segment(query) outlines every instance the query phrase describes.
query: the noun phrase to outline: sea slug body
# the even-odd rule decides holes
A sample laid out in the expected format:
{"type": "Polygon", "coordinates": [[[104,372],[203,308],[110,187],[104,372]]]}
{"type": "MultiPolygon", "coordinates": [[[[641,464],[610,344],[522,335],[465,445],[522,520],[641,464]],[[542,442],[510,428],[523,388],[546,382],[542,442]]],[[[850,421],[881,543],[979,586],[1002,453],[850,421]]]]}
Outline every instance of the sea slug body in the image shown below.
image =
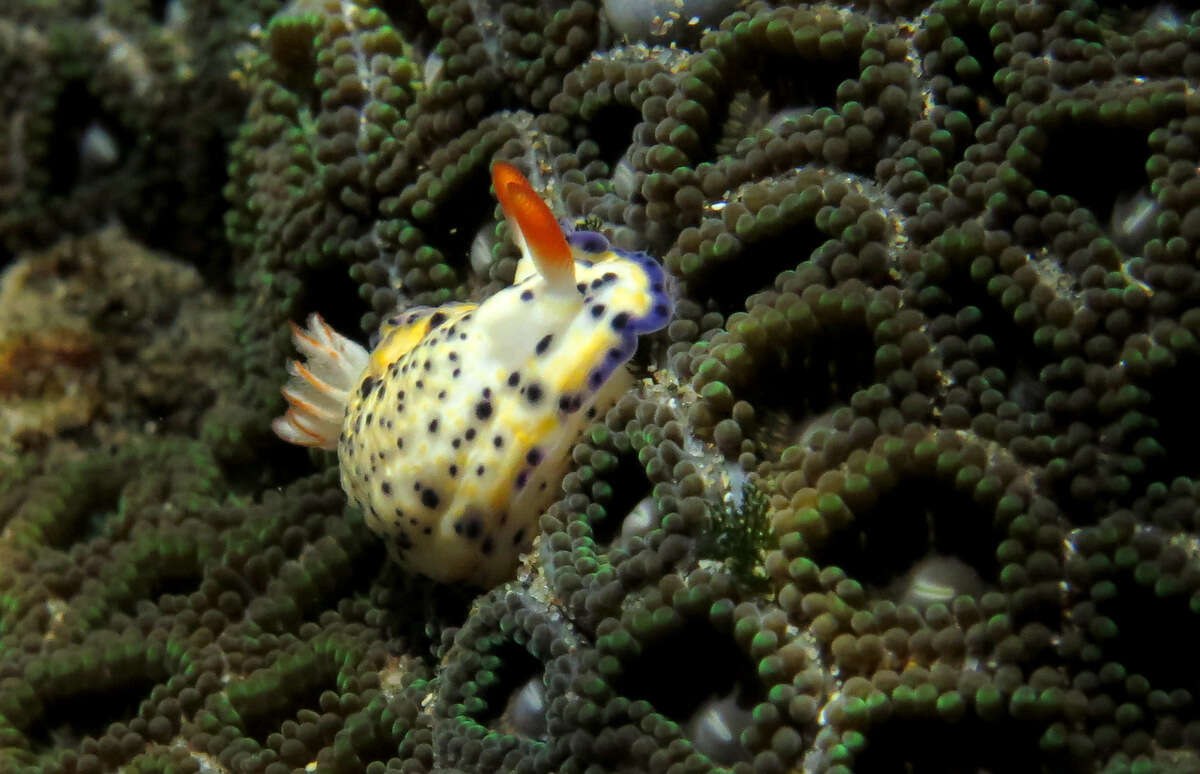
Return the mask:
{"type": "Polygon", "coordinates": [[[386,538],[392,557],[411,570],[439,581],[492,586],[512,575],[519,553],[528,549],[540,514],[558,494],[573,442],[592,419],[631,386],[632,378],[625,366],[637,347],[638,336],[663,328],[674,309],[660,264],[649,255],[613,248],[601,234],[589,231],[564,233],[548,207],[514,166],[499,161],[493,168],[493,183],[522,255],[513,284],[481,302],[409,309],[385,320],[372,353],[337,333],[314,314],[305,329],[293,326],[295,344],[308,361],[290,364],[291,379],[283,391],[291,407],[272,427],[286,441],[338,451],[342,485],[350,499],[363,510],[368,527],[386,538]]]}

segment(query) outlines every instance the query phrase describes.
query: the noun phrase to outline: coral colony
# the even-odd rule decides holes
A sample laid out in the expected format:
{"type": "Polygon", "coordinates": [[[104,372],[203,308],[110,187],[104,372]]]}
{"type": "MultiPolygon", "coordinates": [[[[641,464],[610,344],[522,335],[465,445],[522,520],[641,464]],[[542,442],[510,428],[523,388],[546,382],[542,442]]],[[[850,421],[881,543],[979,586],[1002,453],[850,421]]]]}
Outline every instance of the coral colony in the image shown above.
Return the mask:
{"type": "Polygon", "coordinates": [[[885,771],[1190,772],[1200,769],[1200,673],[1190,632],[1200,628],[1200,474],[1193,386],[1200,363],[1200,16],[1165,4],[992,0],[858,0],[840,5],[756,1],[282,0],[8,0],[0,11],[0,659],[0,774],[671,772],[866,774],[885,771]]]}

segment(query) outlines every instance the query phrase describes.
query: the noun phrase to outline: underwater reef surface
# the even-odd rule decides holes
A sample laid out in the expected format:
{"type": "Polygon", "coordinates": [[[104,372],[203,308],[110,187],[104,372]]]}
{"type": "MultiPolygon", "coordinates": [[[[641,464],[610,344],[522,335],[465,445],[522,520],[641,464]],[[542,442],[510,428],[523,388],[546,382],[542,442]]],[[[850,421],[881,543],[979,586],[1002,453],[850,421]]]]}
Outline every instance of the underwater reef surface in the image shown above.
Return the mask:
{"type": "Polygon", "coordinates": [[[759,772],[1143,772],[1200,770],[1200,456],[1195,383],[1200,359],[1200,18],[1169,5],[957,0],[778,5],[733,2],[444,1],[14,0],[0,12],[0,247],[5,261],[0,347],[0,772],[759,772]],[[660,257],[676,282],[677,317],[633,357],[636,385],[573,446],[571,470],[514,580],[491,590],[446,587],[403,574],[344,499],[333,456],[288,448],[269,433],[291,351],[287,322],[316,311],[363,341],[395,307],[485,297],[512,280],[518,255],[487,186],[493,160],[518,164],[561,216],[660,257]]]}

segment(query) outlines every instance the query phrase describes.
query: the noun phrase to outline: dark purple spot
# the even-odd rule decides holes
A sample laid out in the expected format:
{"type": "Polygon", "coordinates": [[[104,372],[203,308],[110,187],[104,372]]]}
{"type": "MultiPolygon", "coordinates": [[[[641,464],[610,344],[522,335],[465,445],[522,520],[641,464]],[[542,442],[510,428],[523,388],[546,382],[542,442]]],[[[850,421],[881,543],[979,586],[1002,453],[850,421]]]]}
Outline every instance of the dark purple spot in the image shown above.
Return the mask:
{"type": "Polygon", "coordinates": [[[496,448],[501,448],[503,445],[503,440],[500,435],[496,435],[493,439],[493,443],[496,448]]]}
{"type": "Polygon", "coordinates": [[[521,471],[517,476],[515,480],[515,485],[518,490],[523,489],[528,482],[528,475],[529,475],[527,471],[521,471]]]}
{"type": "Polygon", "coordinates": [[[629,313],[621,312],[614,316],[611,322],[612,327],[616,330],[621,330],[625,328],[629,321],[629,313]]]}
{"type": "Polygon", "coordinates": [[[445,314],[441,312],[436,312],[431,316],[430,321],[430,327],[434,328],[440,325],[447,319],[445,314]]]}
{"type": "Polygon", "coordinates": [[[520,545],[523,541],[525,534],[525,529],[521,528],[514,534],[513,541],[514,546],[520,545]]]}
{"type": "Polygon", "coordinates": [[[421,501],[424,506],[430,509],[434,509],[438,506],[440,499],[437,493],[431,489],[424,489],[421,494],[421,501]]]}
{"type": "Polygon", "coordinates": [[[404,444],[404,440],[401,436],[400,438],[397,438],[396,444],[398,449],[403,449],[404,444]]]}
{"type": "Polygon", "coordinates": [[[527,289],[523,291],[520,295],[521,300],[526,302],[532,300],[534,296],[533,292],[527,289]]]}
{"type": "Polygon", "coordinates": [[[429,423],[428,428],[429,433],[433,434],[437,432],[439,424],[439,420],[435,418],[429,423]]]}
{"type": "Polygon", "coordinates": [[[526,460],[529,465],[535,466],[539,464],[542,459],[542,453],[540,449],[536,447],[532,447],[526,454],[526,460]]]}
{"type": "Polygon", "coordinates": [[[519,382],[520,378],[519,373],[514,371],[508,378],[507,383],[510,387],[516,387],[519,382]]]}
{"type": "Polygon", "coordinates": [[[579,230],[571,232],[567,237],[570,244],[586,252],[595,253],[600,253],[605,252],[608,248],[608,242],[602,234],[594,231],[579,230]]]}
{"type": "Polygon", "coordinates": [[[533,404],[537,404],[540,400],[542,396],[542,388],[536,384],[528,385],[526,392],[527,399],[533,404]]]}
{"type": "Polygon", "coordinates": [[[374,389],[379,382],[375,377],[369,376],[363,380],[360,389],[360,394],[362,398],[366,398],[369,393],[374,389]]]}
{"type": "Polygon", "coordinates": [[[465,432],[465,436],[468,441],[473,440],[476,435],[476,430],[473,428],[468,428],[465,432]]]}
{"type": "Polygon", "coordinates": [[[552,340],[553,336],[552,334],[548,334],[539,340],[535,347],[535,352],[538,356],[544,354],[552,340]]]}
{"type": "Polygon", "coordinates": [[[604,304],[597,304],[592,307],[590,311],[592,316],[598,319],[604,314],[605,308],[604,304]]]}
{"type": "Polygon", "coordinates": [[[456,477],[458,473],[458,468],[456,464],[451,464],[449,467],[449,473],[452,477],[456,477]]]}
{"type": "Polygon", "coordinates": [[[390,483],[385,481],[381,485],[381,489],[384,495],[390,496],[392,491],[390,483]]]}
{"type": "Polygon", "coordinates": [[[492,406],[491,402],[487,400],[483,400],[476,404],[474,411],[477,418],[483,421],[492,415],[492,406]]]}

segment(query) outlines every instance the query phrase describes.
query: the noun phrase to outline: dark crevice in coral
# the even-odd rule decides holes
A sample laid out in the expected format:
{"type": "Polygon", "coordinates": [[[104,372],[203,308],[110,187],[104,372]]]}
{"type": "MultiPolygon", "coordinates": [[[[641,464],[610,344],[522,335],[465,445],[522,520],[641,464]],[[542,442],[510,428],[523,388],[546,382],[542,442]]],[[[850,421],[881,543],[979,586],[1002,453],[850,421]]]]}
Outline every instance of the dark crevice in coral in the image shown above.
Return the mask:
{"type": "MultiPolygon", "coordinates": [[[[387,560],[371,565],[377,568],[368,595],[374,604],[385,612],[381,625],[389,639],[399,644],[408,643],[405,651],[424,658],[432,668],[440,657],[438,650],[444,633],[458,627],[466,620],[472,604],[478,595],[478,590],[461,584],[442,584],[407,573],[394,562],[387,560]]],[[[382,556],[382,546],[378,541],[374,541],[379,547],[382,556]]]]}
{"type": "Polygon", "coordinates": [[[1094,214],[1098,222],[1107,223],[1119,196],[1132,194],[1148,183],[1145,166],[1149,154],[1146,131],[1138,128],[1106,126],[1099,124],[1075,124],[1061,127],[1051,132],[1045,151],[1041,153],[1041,166],[1032,176],[1034,185],[1052,195],[1068,194],[1094,214]]]}
{"type": "MultiPolygon", "coordinates": [[[[48,179],[45,191],[49,196],[67,196],[93,182],[100,170],[89,170],[84,162],[84,137],[89,127],[94,126],[108,133],[114,142],[118,152],[131,147],[132,137],[121,131],[121,125],[114,117],[107,115],[84,81],[74,80],[68,82],[58,95],[52,120],[53,134],[47,145],[52,150],[41,162],[48,179]]],[[[108,167],[119,166],[120,157],[108,167]]]]}
{"type": "Polygon", "coordinates": [[[758,378],[738,391],[738,397],[753,401],[757,412],[769,417],[773,411],[795,418],[819,414],[839,403],[847,403],[855,392],[874,383],[873,341],[870,332],[852,324],[833,325],[813,337],[798,343],[782,343],[773,356],[758,369],[758,378]]]}
{"type": "Polygon", "coordinates": [[[235,705],[241,715],[246,735],[265,747],[271,734],[279,732],[285,721],[295,719],[298,713],[306,709],[321,715],[321,694],[326,691],[338,692],[335,670],[318,661],[313,668],[305,670],[270,694],[246,700],[243,706],[235,705]]]}
{"type": "Polygon", "coordinates": [[[872,510],[856,513],[854,523],[834,535],[817,553],[820,564],[837,566],[859,582],[879,587],[886,586],[907,572],[922,559],[934,555],[952,556],[976,570],[985,582],[995,583],[999,569],[995,557],[995,548],[1001,537],[995,533],[990,518],[978,514],[979,506],[969,497],[937,479],[915,476],[903,480],[891,490],[882,493],[872,510]]]}
{"type": "MultiPolygon", "coordinates": [[[[382,541],[375,539],[375,535],[364,535],[364,539],[360,540],[343,539],[338,541],[349,557],[350,571],[337,586],[329,590],[330,594],[312,605],[311,610],[316,611],[319,604],[326,604],[334,608],[339,606],[332,601],[342,599],[349,600],[368,595],[382,567],[390,562],[382,541]]],[[[366,530],[365,524],[353,523],[353,530],[366,530]]]]}
{"type": "Polygon", "coordinates": [[[440,31],[429,22],[425,5],[437,7],[436,3],[423,4],[410,2],[406,0],[379,0],[373,4],[387,14],[391,23],[400,34],[401,38],[414,48],[423,57],[432,54],[441,36],[440,31]]]}
{"type": "Polygon", "coordinates": [[[796,57],[766,57],[749,72],[742,73],[747,89],[718,99],[710,115],[708,124],[714,134],[709,137],[705,158],[713,159],[732,153],[741,139],[753,136],[770,124],[786,115],[810,114],[821,107],[836,109],[838,88],[844,81],[857,79],[860,74],[856,58],[844,58],[835,62],[816,62],[796,57]],[[803,73],[803,77],[796,77],[797,73],[803,73]]]}
{"type": "Polygon", "coordinates": [[[155,22],[161,24],[166,21],[168,9],[172,0],[147,0],[148,5],[147,10],[149,16],[155,22]]]}
{"type": "Polygon", "coordinates": [[[119,509],[121,492],[125,482],[124,477],[111,476],[97,476],[95,481],[89,482],[94,488],[90,489],[90,496],[86,502],[77,503],[77,507],[70,507],[58,516],[56,520],[45,533],[47,547],[65,548],[73,544],[87,541],[103,534],[106,526],[119,509]]]}
{"type": "Polygon", "coordinates": [[[1119,593],[1098,606],[1098,612],[1109,616],[1116,624],[1119,633],[1104,644],[1104,660],[1121,664],[1131,673],[1138,673],[1146,677],[1154,688],[1170,691],[1179,688],[1195,692],[1200,685],[1200,663],[1196,658],[1194,641],[1186,636],[1162,636],[1163,621],[1174,622],[1185,629],[1194,625],[1195,613],[1190,611],[1187,596],[1182,594],[1164,598],[1138,583],[1128,572],[1118,580],[1119,593]]]}
{"type": "MultiPolygon", "coordinates": [[[[228,248],[224,227],[224,209],[218,205],[206,209],[198,208],[178,213],[176,205],[167,208],[166,217],[147,238],[149,246],[168,251],[175,251],[187,256],[204,278],[206,287],[225,295],[234,291],[234,272],[232,253],[228,248]],[[213,249],[212,245],[220,245],[225,249],[213,249]]],[[[179,199],[164,197],[167,202],[183,201],[190,202],[202,199],[198,191],[221,191],[229,183],[227,146],[231,138],[215,133],[207,137],[190,168],[197,171],[197,178],[179,190],[179,199]]]]}
{"type": "Polygon", "coordinates": [[[438,204],[437,208],[444,218],[440,223],[427,225],[425,229],[430,242],[438,247],[446,261],[465,271],[464,259],[470,255],[472,243],[477,235],[479,223],[464,222],[463,213],[492,213],[495,201],[490,190],[490,168],[486,165],[477,165],[470,174],[456,183],[456,187],[445,200],[438,204]]]}
{"type": "Polygon", "coordinates": [[[44,710],[27,732],[33,752],[37,753],[77,746],[85,736],[100,738],[111,724],[119,722],[127,723],[136,716],[141,702],[148,698],[157,681],[146,675],[135,675],[102,685],[94,674],[75,682],[79,692],[46,701],[44,710]]]}
{"type": "MultiPolygon", "coordinates": [[[[1052,362],[1043,351],[1034,346],[1032,329],[1024,330],[1013,320],[1013,313],[1006,310],[999,301],[989,294],[986,287],[972,280],[966,273],[969,269],[967,265],[961,265],[950,277],[937,283],[939,291],[938,300],[925,304],[922,310],[931,319],[942,313],[954,315],[964,308],[973,307],[979,312],[978,320],[959,336],[968,343],[976,334],[986,335],[993,344],[986,353],[966,355],[968,359],[976,363],[980,371],[993,366],[1006,374],[1032,375],[1052,362]]],[[[1036,399],[1045,386],[1023,390],[1019,396],[1012,397],[1029,410],[1040,410],[1042,406],[1033,407],[1026,404],[1036,399]]],[[[946,370],[953,368],[953,362],[945,362],[946,370]]],[[[941,343],[939,339],[934,345],[937,350],[941,343]]]]}
{"type": "MultiPolygon", "coordinates": [[[[54,132],[47,145],[52,151],[40,160],[47,175],[46,194],[65,197],[81,191],[96,193],[96,186],[127,164],[131,150],[136,143],[136,137],[116,116],[105,109],[83,80],[70,80],[59,93],[54,105],[54,132]],[[97,138],[107,135],[117,155],[110,161],[97,138]],[[89,130],[96,132],[89,141],[89,130]]],[[[136,199],[136,192],[121,192],[136,199]]],[[[115,204],[119,199],[110,199],[103,203],[115,204]]],[[[104,212],[95,212],[98,219],[104,212]]]]}
{"type": "Polygon", "coordinates": [[[198,566],[188,564],[186,560],[164,569],[160,569],[140,579],[147,585],[136,588],[133,596],[120,600],[120,609],[132,615],[136,610],[139,603],[145,600],[155,600],[161,609],[165,597],[178,597],[179,607],[187,607],[188,597],[199,590],[204,575],[198,566]]]}
{"type": "Polygon", "coordinates": [[[741,651],[731,637],[722,634],[705,621],[689,619],[683,626],[656,641],[647,644],[640,656],[626,666],[614,686],[620,695],[633,700],[641,699],[650,703],[654,709],[680,725],[686,724],[699,707],[712,697],[725,697],[736,693],[740,704],[753,707],[762,697],[762,687],[756,676],[753,662],[741,651]],[[696,679],[696,675],[705,675],[703,680],[696,679]]]}
{"type": "MultiPolygon", "coordinates": [[[[319,451],[283,442],[270,430],[269,425],[264,427],[264,433],[260,438],[262,445],[258,448],[256,465],[248,465],[244,458],[225,459],[218,457],[223,480],[227,483],[231,492],[250,497],[268,487],[283,486],[311,475],[323,466],[322,462],[314,463],[314,456],[328,460],[328,464],[336,465],[335,453],[319,451]]],[[[282,416],[286,410],[287,404],[280,398],[272,416],[282,416]]],[[[281,367],[278,385],[281,389],[288,378],[281,367]]],[[[351,335],[355,328],[344,331],[351,335]]],[[[297,355],[288,355],[288,359],[295,359],[297,355]]]]}
{"type": "Polygon", "coordinates": [[[857,79],[860,73],[856,51],[853,56],[846,56],[836,61],[815,61],[794,57],[767,57],[755,70],[755,76],[763,88],[767,99],[767,106],[771,114],[788,109],[805,109],[824,106],[833,107],[837,104],[837,91],[843,81],[857,79]]]}
{"type": "Polygon", "coordinates": [[[724,316],[746,309],[746,299],[754,293],[771,287],[777,275],[783,271],[792,270],[808,259],[828,237],[810,221],[803,221],[792,226],[776,236],[765,238],[746,246],[740,254],[730,256],[719,263],[714,261],[697,282],[689,283],[688,296],[700,301],[713,301],[724,316]]]}
{"type": "Polygon", "coordinates": [[[362,328],[362,316],[367,310],[366,304],[360,299],[359,287],[351,277],[344,263],[330,261],[317,268],[306,269],[301,279],[306,294],[299,307],[300,311],[292,322],[304,326],[309,315],[316,312],[334,329],[366,346],[366,336],[362,328]]]}
{"type": "Polygon", "coordinates": [[[990,90],[998,98],[1000,93],[992,87],[993,78],[997,68],[997,63],[994,56],[994,46],[985,27],[978,25],[970,25],[963,28],[955,29],[954,33],[965,45],[969,53],[980,65],[980,75],[970,83],[973,87],[978,85],[990,90]]]}
{"type": "Polygon", "coordinates": [[[963,42],[969,55],[979,64],[979,74],[963,79],[955,67],[945,74],[951,84],[945,96],[947,103],[968,116],[975,125],[988,119],[994,109],[1005,104],[1005,95],[994,85],[994,77],[998,67],[994,54],[994,47],[985,28],[978,26],[968,26],[954,31],[955,36],[963,42]]]}
{"type": "Polygon", "coordinates": [[[1177,352],[1174,366],[1160,373],[1143,385],[1151,396],[1144,410],[1156,422],[1152,437],[1160,443],[1165,453],[1153,458],[1153,462],[1135,482],[1134,491],[1138,491],[1150,481],[1170,482],[1180,475],[1194,480],[1200,477],[1200,459],[1193,451],[1196,440],[1200,435],[1200,416],[1195,409],[1196,393],[1194,375],[1200,372],[1200,357],[1177,352]]]}
{"type": "Polygon", "coordinates": [[[510,704],[515,694],[521,691],[531,679],[540,678],[544,671],[544,665],[523,646],[507,640],[498,648],[487,652],[486,660],[489,664],[494,660],[499,666],[489,671],[495,680],[487,684],[478,695],[488,708],[476,721],[495,730],[505,731],[505,710],[510,704]]]}
{"type": "Polygon", "coordinates": [[[645,496],[649,496],[651,487],[643,467],[632,453],[617,456],[618,462],[616,469],[603,475],[603,481],[611,487],[611,497],[598,501],[604,511],[604,517],[589,520],[595,542],[603,546],[610,545],[620,532],[624,521],[645,496]]]}
{"type": "Polygon", "coordinates": [[[97,537],[109,537],[111,527],[117,524],[116,511],[110,510],[92,509],[81,522],[80,527],[73,542],[85,542],[97,537]]]}
{"type": "Polygon", "coordinates": [[[574,133],[577,141],[588,139],[596,143],[599,149],[599,159],[613,169],[623,157],[628,149],[635,129],[642,119],[640,112],[631,106],[619,103],[610,103],[599,109],[585,124],[579,125],[574,133]]]}
{"type": "Polygon", "coordinates": [[[858,774],[879,774],[917,772],[924,774],[964,774],[987,771],[991,774],[1023,774],[1034,771],[1074,771],[1068,760],[1047,754],[1039,749],[1040,728],[1009,719],[987,722],[975,716],[969,716],[950,726],[940,719],[911,719],[895,717],[865,731],[866,747],[855,760],[853,770],[858,774]]]}

